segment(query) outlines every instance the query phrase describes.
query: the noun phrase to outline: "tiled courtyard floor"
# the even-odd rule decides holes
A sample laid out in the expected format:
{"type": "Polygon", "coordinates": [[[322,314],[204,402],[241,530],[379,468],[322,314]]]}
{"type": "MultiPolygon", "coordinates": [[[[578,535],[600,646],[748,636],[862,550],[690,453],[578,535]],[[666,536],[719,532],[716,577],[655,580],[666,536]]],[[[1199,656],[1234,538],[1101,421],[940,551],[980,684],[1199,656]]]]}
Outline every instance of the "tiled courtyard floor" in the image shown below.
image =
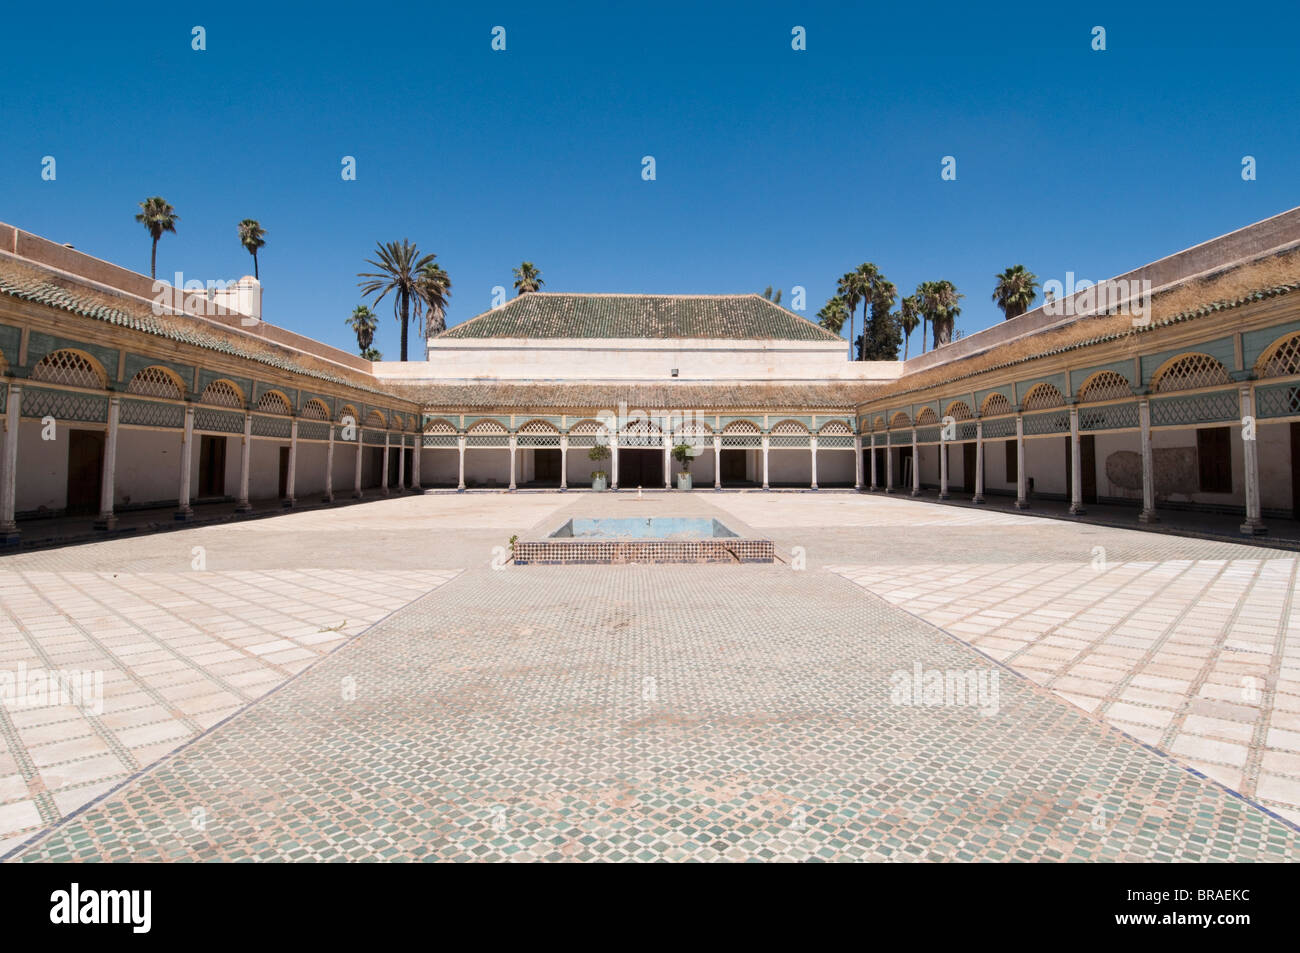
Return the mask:
{"type": "MultiPolygon", "coordinates": [[[[1244,753],[1235,788],[1283,810],[1290,763],[1284,759],[1298,651],[1290,623],[1294,554],[868,496],[862,494],[540,494],[416,497],[8,557],[0,563],[5,629],[0,663],[105,664],[165,721],[196,720],[171,687],[266,666],[286,652],[280,690],[229,701],[239,712],[42,835],[0,845],[16,859],[893,859],[1292,860],[1300,856],[1297,829],[1184,766],[1226,766],[1217,749],[1177,750],[1187,739],[1236,744],[1244,753]],[[770,535],[790,561],[770,566],[491,567],[507,537],[575,515],[713,515],[734,528],[770,535]],[[905,705],[895,692],[917,669],[970,678],[986,694],[939,705],[905,705]],[[339,640],[392,604],[404,606],[326,656],[297,643],[347,619],[339,640]],[[1254,709],[1214,693],[1239,689],[1244,675],[1261,679],[1254,709]],[[1210,721],[1249,724],[1249,740],[1204,730],[1210,721]],[[1159,738],[1135,730],[1151,720],[1165,704],[1171,714],[1159,738]],[[1073,675],[1106,690],[1090,709],[1082,683],[1050,684],[1073,675]],[[1030,676],[1022,679],[959,641],[965,640],[1030,676]],[[1178,755],[1171,758],[1113,729],[1107,721],[1178,755]],[[190,569],[193,547],[203,546],[207,569],[190,569]]],[[[45,796],[44,770],[32,752],[91,737],[118,753],[117,728],[73,715],[27,737],[10,710],[0,769],[0,808],[45,796]]],[[[64,751],[74,768],[104,753],[64,751]]],[[[42,826],[73,809],[55,804],[42,826]]]]}

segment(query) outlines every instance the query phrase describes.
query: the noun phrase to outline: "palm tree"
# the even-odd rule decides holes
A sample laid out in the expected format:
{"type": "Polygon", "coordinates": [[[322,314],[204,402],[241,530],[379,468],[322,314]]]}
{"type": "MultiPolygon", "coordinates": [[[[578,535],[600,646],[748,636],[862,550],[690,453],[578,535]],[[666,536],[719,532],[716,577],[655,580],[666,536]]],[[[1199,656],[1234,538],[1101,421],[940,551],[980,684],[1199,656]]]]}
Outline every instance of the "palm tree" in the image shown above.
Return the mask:
{"type": "Polygon", "coordinates": [[[997,282],[991,299],[1004,311],[1004,319],[1008,320],[1022,315],[1027,312],[1035,299],[1038,289],[1037,276],[1030,272],[1020,263],[995,276],[997,282]]]}
{"type": "Polygon", "coordinates": [[[856,272],[848,272],[840,278],[837,284],[838,296],[844,303],[850,325],[849,338],[849,359],[852,360],[852,351],[854,336],[854,315],[857,304],[860,300],[864,300],[864,291],[861,276],[856,272]]]}
{"type": "Polygon", "coordinates": [[[446,329],[445,317],[446,309],[451,290],[451,284],[449,276],[439,263],[433,262],[423,269],[420,276],[421,284],[421,293],[416,302],[416,317],[427,307],[427,319],[425,323],[425,338],[441,333],[446,329]]]}
{"type": "Polygon", "coordinates": [[[368,347],[360,355],[362,358],[373,362],[377,362],[382,360],[382,353],[373,347],[368,347]]]}
{"type": "Polygon", "coordinates": [[[417,246],[404,238],[401,242],[377,243],[377,261],[368,259],[366,263],[380,270],[374,273],[359,273],[358,277],[366,280],[358,283],[363,295],[378,294],[374,301],[375,306],[390,292],[394,292],[394,314],[401,327],[400,361],[408,361],[408,331],[411,315],[412,299],[423,301],[423,294],[426,287],[422,277],[427,267],[434,262],[436,255],[431,254],[421,257],[417,246]]]}
{"type": "Polygon", "coordinates": [[[175,224],[179,219],[173,207],[162,197],[154,196],[139,203],[142,212],[135,214],[135,220],[143,224],[149,232],[152,238],[151,267],[151,278],[156,278],[156,254],[158,243],[164,233],[176,233],[175,224]]]}
{"type": "Polygon", "coordinates": [[[917,290],[923,316],[933,327],[933,346],[937,347],[949,343],[955,322],[960,313],[957,303],[963,296],[949,280],[922,282],[917,290]]]}
{"type": "Polygon", "coordinates": [[[842,332],[843,325],[849,316],[845,301],[841,296],[837,295],[829,299],[817,315],[820,326],[837,335],[842,332]]]}
{"type": "Polygon", "coordinates": [[[864,304],[863,346],[858,359],[897,360],[897,348],[901,338],[901,333],[892,310],[897,298],[897,287],[872,266],[872,278],[870,304],[871,319],[869,329],[866,320],[866,309],[864,304]]]}
{"type": "Polygon", "coordinates": [[[916,295],[909,295],[902,299],[898,316],[898,323],[904,335],[904,361],[908,360],[908,354],[910,346],[910,336],[916,329],[921,320],[920,304],[916,295]]]}
{"type": "Polygon", "coordinates": [[[367,352],[372,350],[373,341],[378,322],[376,317],[369,307],[362,305],[358,305],[347,320],[348,325],[356,335],[359,351],[364,358],[367,352]]]}
{"type": "Polygon", "coordinates": [[[257,220],[251,219],[243,219],[237,226],[240,243],[253,257],[255,268],[255,279],[260,280],[260,276],[258,268],[258,252],[265,244],[266,231],[262,228],[257,220]]]}
{"type": "Polygon", "coordinates": [[[779,305],[781,301],[783,292],[782,289],[777,289],[774,294],[771,286],[770,285],[765,288],[763,293],[763,297],[768,300],[777,305],[779,305]]]}
{"type": "Polygon", "coordinates": [[[541,272],[533,263],[526,261],[513,270],[514,279],[514,286],[517,291],[517,296],[527,293],[539,291],[544,283],[541,277],[541,272]]]}

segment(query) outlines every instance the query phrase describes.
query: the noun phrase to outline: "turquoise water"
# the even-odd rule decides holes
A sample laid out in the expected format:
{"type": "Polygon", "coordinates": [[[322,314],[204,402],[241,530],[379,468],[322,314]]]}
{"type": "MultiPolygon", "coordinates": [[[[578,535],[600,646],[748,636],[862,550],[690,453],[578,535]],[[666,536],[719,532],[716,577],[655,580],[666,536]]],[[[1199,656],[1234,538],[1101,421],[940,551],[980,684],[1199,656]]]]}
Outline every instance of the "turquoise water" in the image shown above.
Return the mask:
{"type": "Polygon", "coordinates": [[[737,535],[714,518],[654,517],[650,518],[573,518],[551,534],[551,538],[618,539],[699,539],[733,537],[737,535]]]}

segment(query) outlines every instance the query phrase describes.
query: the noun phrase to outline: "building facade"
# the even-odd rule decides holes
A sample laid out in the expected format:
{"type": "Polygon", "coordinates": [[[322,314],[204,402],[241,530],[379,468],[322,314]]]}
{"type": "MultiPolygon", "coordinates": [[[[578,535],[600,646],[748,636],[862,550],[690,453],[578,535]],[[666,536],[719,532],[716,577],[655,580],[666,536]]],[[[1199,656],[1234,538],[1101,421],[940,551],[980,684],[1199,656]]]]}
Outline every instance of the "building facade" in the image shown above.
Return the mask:
{"type": "Polygon", "coordinates": [[[585,487],[602,470],[613,488],[672,488],[682,467],[671,451],[685,445],[694,488],[846,488],[981,499],[1003,494],[1025,508],[1040,500],[1067,500],[1075,513],[1100,503],[1131,505],[1134,520],[1154,521],[1164,508],[1240,513],[1243,533],[1263,533],[1269,519],[1294,519],[1300,511],[1300,212],[1293,210],[1120,276],[1135,297],[1102,299],[1082,291],[906,362],[848,362],[845,340],[756,295],[525,295],[431,338],[427,362],[372,363],[262,321],[259,288],[249,278],[227,293],[174,288],[17,229],[0,224],[0,539],[14,544],[30,519],[84,515],[107,531],[126,510],[168,508],[188,520],[199,502],[224,501],[246,511],[262,500],[283,506],[406,491],[585,487]]]}

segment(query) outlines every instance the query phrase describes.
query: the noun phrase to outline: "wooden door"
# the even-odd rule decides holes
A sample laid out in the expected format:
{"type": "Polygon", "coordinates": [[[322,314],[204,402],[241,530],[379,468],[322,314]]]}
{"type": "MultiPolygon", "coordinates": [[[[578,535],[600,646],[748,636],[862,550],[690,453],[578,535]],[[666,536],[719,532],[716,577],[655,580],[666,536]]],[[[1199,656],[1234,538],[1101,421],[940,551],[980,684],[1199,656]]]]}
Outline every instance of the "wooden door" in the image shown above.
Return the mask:
{"type": "Polygon", "coordinates": [[[977,446],[973,443],[964,443],[963,448],[963,488],[973,493],[976,485],[977,446]]]}
{"type": "Polygon", "coordinates": [[[284,499],[287,497],[288,475],[288,467],[290,447],[279,447],[279,470],[278,493],[280,499],[284,499]]]}
{"type": "Polygon", "coordinates": [[[105,435],[104,431],[86,430],[69,430],[69,441],[66,512],[70,515],[98,513],[99,507],[104,455],[105,435]]]}
{"type": "Polygon", "coordinates": [[[199,480],[198,498],[221,497],[225,495],[224,485],[226,466],[226,453],[227,439],[222,436],[203,435],[200,439],[199,480]]]}

